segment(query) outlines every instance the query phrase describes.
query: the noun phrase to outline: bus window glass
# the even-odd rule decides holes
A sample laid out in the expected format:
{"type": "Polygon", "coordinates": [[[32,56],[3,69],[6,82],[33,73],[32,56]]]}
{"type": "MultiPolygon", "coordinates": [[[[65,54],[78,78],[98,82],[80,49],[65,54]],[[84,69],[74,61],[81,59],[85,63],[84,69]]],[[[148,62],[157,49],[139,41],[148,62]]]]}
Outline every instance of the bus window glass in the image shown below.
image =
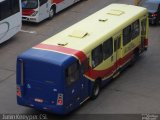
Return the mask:
{"type": "Polygon", "coordinates": [[[103,60],[103,54],[102,49],[102,45],[99,45],[99,46],[92,50],[92,66],[93,68],[99,65],[103,60]]]}
{"type": "Polygon", "coordinates": [[[10,0],[11,2],[12,10],[12,14],[14,14],[20,11],[19,2],[19,0],[10,0]]]}
{"type": "Polygon", "coordinates": [[[140,32],[140,27],[139,20],[135,21],[132,25],[132,39],[136,38],[138,36],[140,32]]]}
{"type": "Polygon", "coordinates": [[[131,26],[129,25],[128,27],[124,28],[123,33],[123,45],[124,45],[128,44],[131,40],[132,35],[131,32],[132,34],[131,30],[131,26]]]}
{"type": "Polygon", "coordinates": [[[3,2],[0,2],[0,20],[2,20],[2,14],[1,16],[2,12],[2,9],[1,8],[2,4],[1,3],[3,2]]]}
{"type": "Polygon", "coordinates": [[[11,1],[8,0],[0,2],[0,10],[1,8],[0,13],[1,11],[0,16],[1,20],[2,20],[10,16],[11,14],[11,9],[10,2],[11,1]]]}
{"type": "Polygon", "coordinates": [[[76,81],[79,80],[80,71],[79,68],[79,64],[80,63],[77,62],[73,63],[71,66],[70,65],[66,71],[66,76],[67,84],[70,85],[76,81]]]}
{"type": "Polygon", "coordinates": [[[113,52],[113,39],[111,37],[110,39],[104,42],[103,45],[103,59],[105,60],[111,56],[113,52]]]}
{"type": "Polygon", "coordinates": [[[22,0],[22,9],[36,9],[38,6],[38,0],[22,0]]]}
{"type": "Polygon", "coordinates": [[[0,2],[0,20],[2,20],[20,11],[19,4],[19,0],[8,0],[0,2]]]}
{"type": "Polygon", "coordinates": [[[120,45],[121,37],[119,37],[115,39],[114,42],[114,52],[118,50],[119,48],[120,50],[120,47],[121,43],[120,45]]]}

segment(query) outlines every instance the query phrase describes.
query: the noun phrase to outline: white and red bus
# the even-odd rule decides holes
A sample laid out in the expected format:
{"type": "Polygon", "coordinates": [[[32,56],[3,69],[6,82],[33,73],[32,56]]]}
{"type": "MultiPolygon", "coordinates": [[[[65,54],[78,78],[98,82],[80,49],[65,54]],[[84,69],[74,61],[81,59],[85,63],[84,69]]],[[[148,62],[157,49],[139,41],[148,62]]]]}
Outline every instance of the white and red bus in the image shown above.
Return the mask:
{"type": "Polygon", "coordinates": [[[13,36],[18,32],[21,30],[22,22],[21,4],[21,0],[0,0],[0,43],[1,43],[9,39],[13,36]]]}
{"type": "Polygon", "coordinates": [[[22,15],[23,15],[22,19],[23,21],[36,22],[38,23],[47,18],[52,19],[55,14],[56,13],[57,13],[62,10],[70,6],[79,1],[81,0],[22,0],[22,15]]]}

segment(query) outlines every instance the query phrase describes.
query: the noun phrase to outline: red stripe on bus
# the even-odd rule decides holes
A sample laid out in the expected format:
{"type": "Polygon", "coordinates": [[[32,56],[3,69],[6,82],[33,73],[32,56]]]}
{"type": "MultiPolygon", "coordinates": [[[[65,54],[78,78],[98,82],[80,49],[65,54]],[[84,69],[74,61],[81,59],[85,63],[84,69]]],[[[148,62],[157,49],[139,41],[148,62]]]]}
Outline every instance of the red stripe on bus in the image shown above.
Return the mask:
{"type": "MultiPolygon", "coordinates": [[[[86,77],[87,76],[95,80],[96,79],[99,77],[103,78],[106,77],[107,77],[113,74],[113,71],[114,73],[116,69],[123,66],[127,61],[131,59],[133,54],[132,55],[132,50],[131,52],[127,54],[127,55],[122,58],[121,58],[114,63],[114,65],[104,70],[97,70],[91,69],[86,73],[86,77]]],[[[42,44],[38,44],[38,45],[34,47],[34,48],[49,50],[62,53],[71,55],[75,56],[82,62],[88,57],[81,51],[80,51],[73,49],[60,46],[52,45],[42,44]]],[[[92,68],[91,66],[90,68],[92,68]]]]}
{"type": "Polygon", "coordinates": [[[126,57],[121,58],[114,63],[114,65],[104,70],[96,70],[92,69],[88,72],[86,74],[87,76],[95,80],[96,79],[100,77],[103,78],[107,77],[113,74],[113,72],[117,72],[115,70],[118,68],[123,67],[123,65],[125,65],[127,61],[131,59],[132,57],[132,52],[131,52],[129,53],[125,56],[126,57]]]}
{"type": "Polygon", "coordinates": [[[52,2],[57,4],[62,2],[63,1],[65,0],[52,0],[54,1],[52,2]]]}
{"type": "Polygon", "coordinates": [[[87,58],[85,54],[81,51],[80,51],[73,49],[60,46],[52,45],[42,44],[39,44],[33,48],[45,49],[50,50],[51,50],[59,52],[66,54],[73,55],[77,57],[78,57],[78,59],[82,62],[87,58]]]}

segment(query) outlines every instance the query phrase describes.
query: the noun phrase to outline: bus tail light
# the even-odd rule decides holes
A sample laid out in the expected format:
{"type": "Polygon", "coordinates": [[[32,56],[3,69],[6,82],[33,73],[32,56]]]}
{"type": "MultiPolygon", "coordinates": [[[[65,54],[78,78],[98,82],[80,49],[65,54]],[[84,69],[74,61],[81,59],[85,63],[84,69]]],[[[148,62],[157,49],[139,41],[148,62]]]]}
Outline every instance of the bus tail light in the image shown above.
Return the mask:
{"type": "Polygon", "coordinates": [[[147,47],[148,45],[148,39],[144,39],[144,46],[147,47]]]}
{"type": "Polygon", "coordinates": [[[57,105],[63,105],[63,94],[58,94],[57,105]]]}
{"type": "Polygon", "coordinates": [[[17,96],[20,97],[22,96],[21,91],[21,90],[20,86],[17,86],[17,96]]]}
{"type": "Polygon", "coordinates": [[[157,17],[157,15],[158,14],[154,13],[153,12],[152,17],[157,17]]]}

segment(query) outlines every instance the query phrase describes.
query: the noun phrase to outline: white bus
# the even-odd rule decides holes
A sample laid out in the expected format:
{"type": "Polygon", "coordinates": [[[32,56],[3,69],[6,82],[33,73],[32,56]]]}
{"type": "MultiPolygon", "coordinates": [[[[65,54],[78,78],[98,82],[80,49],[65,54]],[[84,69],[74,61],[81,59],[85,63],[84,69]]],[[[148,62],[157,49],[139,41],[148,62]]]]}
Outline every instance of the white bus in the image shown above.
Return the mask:
{"type": "Polygon", "coordinates": [[[0,0],[0,43],[1,43],[9,39],[13,36],[18,32],[21,30],[22,22],[21,3],[20,5],[21,1],[19,0],[0,0]]]}
{"type": "Polygon", "coordinates": [[[47,18],[52,19],[54,17],[55,13],[57,13],[62,10],[70,6],[79,1],[81,0],[22,0],[22,15],[23,15],[22,19],[23,21],[36,22],[38,23],[47,18]]]}

